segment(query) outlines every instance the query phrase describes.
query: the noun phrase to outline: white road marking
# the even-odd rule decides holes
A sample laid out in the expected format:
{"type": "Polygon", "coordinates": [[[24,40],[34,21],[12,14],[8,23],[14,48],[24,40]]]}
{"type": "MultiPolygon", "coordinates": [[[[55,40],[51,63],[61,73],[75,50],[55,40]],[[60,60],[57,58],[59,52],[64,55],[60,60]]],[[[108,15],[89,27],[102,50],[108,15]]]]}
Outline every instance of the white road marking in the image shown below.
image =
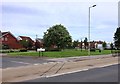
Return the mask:
{"type": "Polygon", "coordinates": [[[49,64],[47,63],[41,63],[44,64],[49,64]]]}
{"type": "Polygon", "coordinates": [[[69,72],[57,74],[52,75],[48,76],[50,75],[46,76],[48,79],[48,77],[52,77],[62,75],[74,73],[82,71],[86,71],[90,69],[80,69],[82,70],[78,70],[69,72]]]}
{"type": "Polygon", "coordinates": [[[11,61],[11,62],[23,64],[32,64],[30,63],[22,62],[18,61],[11,61]]]}
{"type": "Polygon", "coordinates": [[[100,68],[109,66],[119,64],[117,63],[112,63],[114,64],[109,64],[101,66],[95,67],[96,68],[100,68]]]}
{"type": "Polygon", "coordinates": [[[109,64],[101,66],[96,67],[92,67],[84,69],[74,71],[63,73],[51,75],[46,76],[46,78],[53,77],[61,75],[69,74],[78,72],[85,71],[96,68],[101,68],[109,66],[119,64],[117,63],[112,63],[114,64],[109,64]]]}
{"type": "Polygon", "coordinates": [[[56,63],[54,62],[47,62],[50,63],[56,63]]]}
{"type": "Polygon", "coordinates": [[[51,63],[51,64],[56,62],[46,62],[44,63],[37,63],[33,65],[35,65],[44,64],[42,65],[47,64],[51,63]]]}
{"type": "Polygon", "coordinates": [[[37,64],[33,64],[35,65],[39,65],[39,63],[37,64]]]}

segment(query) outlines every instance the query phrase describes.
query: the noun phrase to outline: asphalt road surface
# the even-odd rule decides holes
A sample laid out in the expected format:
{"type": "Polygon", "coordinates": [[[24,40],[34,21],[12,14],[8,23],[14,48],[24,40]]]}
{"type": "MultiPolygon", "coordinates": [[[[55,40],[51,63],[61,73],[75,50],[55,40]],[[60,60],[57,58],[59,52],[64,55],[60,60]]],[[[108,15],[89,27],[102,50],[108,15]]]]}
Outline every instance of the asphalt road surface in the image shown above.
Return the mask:
{"type": "Polygon", "coordinates": [[[2,61],[2,66],[3,69],[8,68],[14,67],[25,66],[33,64],[39,64],[44,63],[53,62],[42,58],[38,58],[37,56],[37,58],[33,57],[2,57],[2,60],[1,59],[0,62],[2,61]]]}
{"type": "Polygon", "coordinates": [[[42,58],[36,57],[28,57],[26,56],[27,57],[23,56],[19,57],[21,56],[11,57],[7,56],[3,56],[1,57],[0,55],[0,68],[4,68],[2,69],[7,68],[16,67],[29,65],[32,64],[38,64],[52,62],[61,62],[68,61],[73,60],[71,61],[81,60],[88,59],[92,58],[93,59],[94,58],[107,57],[111,55],[106,56],[104,55],[102,56],[95,56],[87,57],[89,56],[78,57],[74,58],[76,57],[72,58],[63,58],[49,59],[42,58]]]}
{"type": "Polygon", "coordinates": [[[26,81],[23,82],[118,82],[118,65],[113,65],[111,66],[110,66],[102,68],[98,68],[92,69],[85,71],[78,72],[74,73],[68,74],[57,76],[45,78],[40,78],[32,80],[26,81]]]}

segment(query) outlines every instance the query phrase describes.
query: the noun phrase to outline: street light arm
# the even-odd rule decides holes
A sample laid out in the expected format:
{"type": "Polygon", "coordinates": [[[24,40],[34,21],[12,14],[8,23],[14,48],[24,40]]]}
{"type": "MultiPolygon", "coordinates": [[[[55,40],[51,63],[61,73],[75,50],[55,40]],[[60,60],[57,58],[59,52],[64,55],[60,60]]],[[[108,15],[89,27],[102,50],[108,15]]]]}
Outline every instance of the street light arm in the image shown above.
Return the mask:
{"type": "Polygon", "coordinates": [[[92,6],[88,8],[91,8],[97,6],[95,5],[92,6]]]}
{"type": "Polygon", "coordinates": [[[93,7],[97,6],[95,5],[91,6],[93,7]]]}

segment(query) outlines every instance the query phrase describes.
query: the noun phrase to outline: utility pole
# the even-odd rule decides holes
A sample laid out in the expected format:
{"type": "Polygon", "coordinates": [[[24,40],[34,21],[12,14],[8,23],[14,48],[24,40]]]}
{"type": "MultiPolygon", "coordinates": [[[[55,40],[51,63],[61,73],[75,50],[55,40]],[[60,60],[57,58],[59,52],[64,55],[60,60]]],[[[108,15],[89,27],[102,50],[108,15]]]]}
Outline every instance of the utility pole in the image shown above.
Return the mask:
{"type": "Polygon", "coordinates": [[[90,9],[96,6],[97,5],[92,5],[94,6],[89,7],[89,12],[88,19],[89,17],[88,22],[88,41],[89,39],[88,46],[88,56],[90,56],[90,9]]]}

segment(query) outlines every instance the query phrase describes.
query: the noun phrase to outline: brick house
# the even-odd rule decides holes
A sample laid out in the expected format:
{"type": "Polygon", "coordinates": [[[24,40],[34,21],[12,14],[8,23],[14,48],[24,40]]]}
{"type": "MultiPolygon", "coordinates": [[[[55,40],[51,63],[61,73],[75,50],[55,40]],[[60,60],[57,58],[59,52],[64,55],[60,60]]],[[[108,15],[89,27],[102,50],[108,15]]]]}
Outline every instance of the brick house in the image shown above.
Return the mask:
{"type": "Polygon", "coordinates": [[[19,42],[20,40],[24,40],[32,42],[34,45],[34,41],[29,37],[25,36],[19,36],[18,38],[19,42]]]}
{"type": "Polygon", "coordinates": [[[30,37],[26,36],[20,36],[17,38],[19,41],[19,42],[23,40],[27,41],[31,43],[31,47],[32,49],[35,45],[35,43],[30,37]]]}
{"type": "Polygon", "coordinates": [[[35,48],[36,52],[38,48],[43,48],[44,47],[44,43],[43,39],[37,38],[35,40],[35,46],[34,44],[35,48]]]}
{"type": "Polygon", "coordinates": [[[43,48],[44,47],[44,43],[43,39],[37,38],[35,44],[36,47],[39,48],[43,48]]]}
{"type": "MultiPolygon", "coordinates": [[[[103,41],[91,41],[90,44],[90,48],[98,48],[96,47],[100,44],[103,44],[103,41]]],[[[80,43],[82,42],[79,42],[78,47],[81,48],[81,47],[84,48],[85,47],[84,42],[80,43]]],[[[88,46],[87,45],[87,47],[88,47],[88,46]]]]}
{"type": "Polygon", "coordinates": [[[0,42],[2,42],[2,46],[10,49],[19,49],[23,47],[19,42],[15,36],[10,32],[1,32],[2,35],[0,37],[0,42]]]}

